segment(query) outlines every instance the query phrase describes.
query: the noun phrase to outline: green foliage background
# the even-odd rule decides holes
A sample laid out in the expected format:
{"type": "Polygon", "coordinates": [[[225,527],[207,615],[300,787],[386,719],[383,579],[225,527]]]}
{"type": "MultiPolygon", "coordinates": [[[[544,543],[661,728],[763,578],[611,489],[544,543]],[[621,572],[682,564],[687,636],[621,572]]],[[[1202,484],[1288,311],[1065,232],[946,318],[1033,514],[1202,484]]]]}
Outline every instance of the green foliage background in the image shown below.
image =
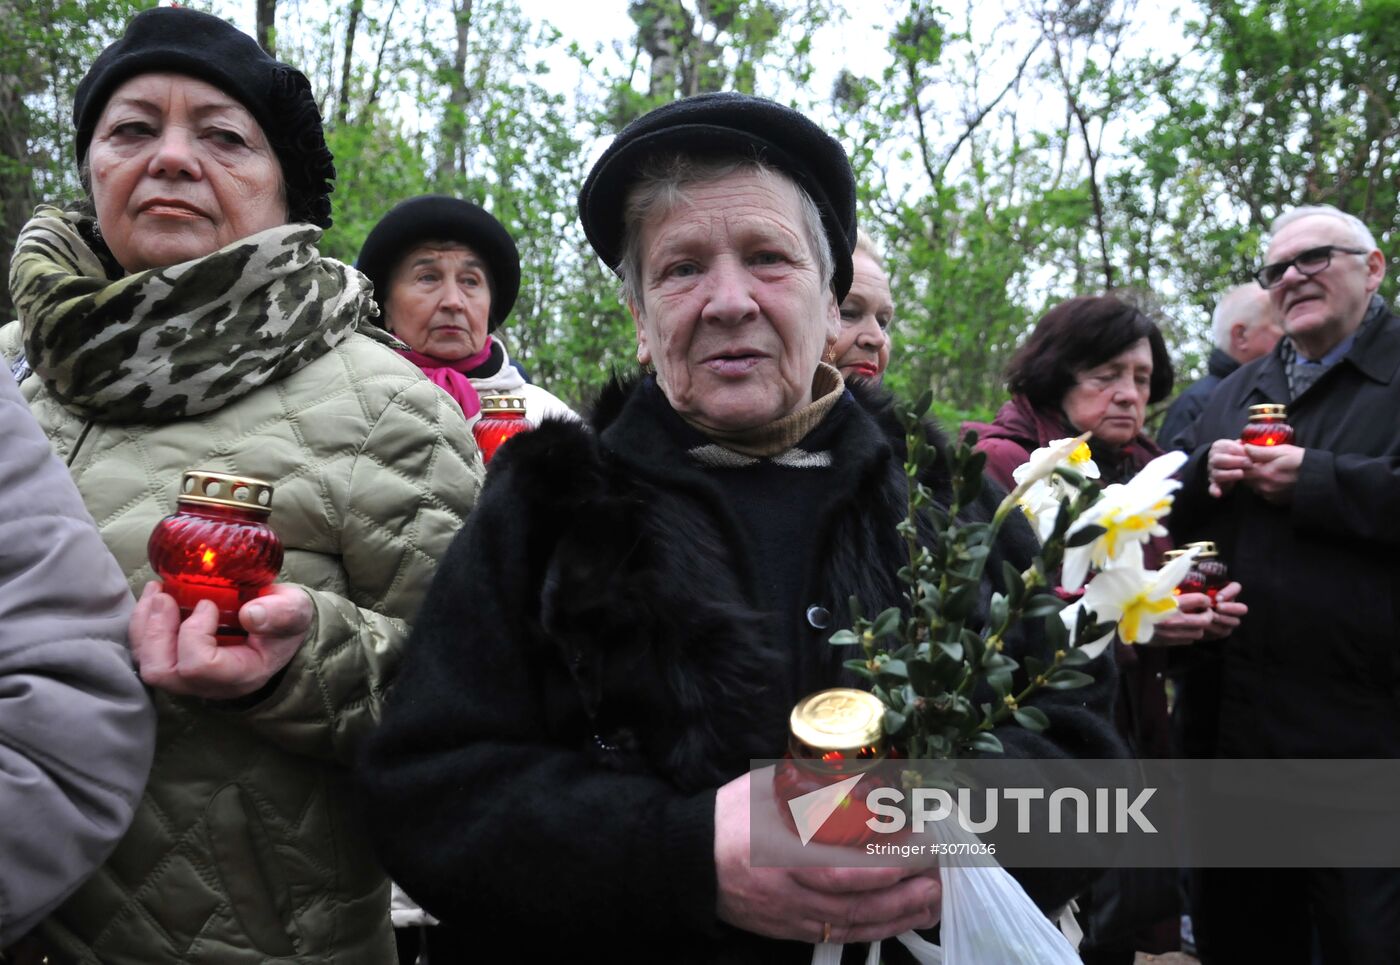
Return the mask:
{"type": "MultiPolygon", "coordinates": [[[[944,421],[989,416],[1005,397],[1000,373],[1012,349],[1047,306],[1074,294],[1121,290],[1158,315],[1175,348],[1183,385],[1208,353],[1208,315],[1223,289],[1248,277],[1271,218],[1296,203],[1330,202],[1363,218],[1388,253],[1397,227],[1400,0],[1207,1],[1169,11],[1134,0],[1016,0],[945,8],[926,0],[891,1],[880,12],[888,26],[882,58],[837,66],[817,60],[835,33],[868,28],[874,7],[831,0],[631,0],[629,34],[588,49],[550,24],[548,4],[498,0],[335,0],[327,6],[281,4],[268,43],[307,73],[320,97],[340,175],[325,251],[351,261],[369,227],[395,200],[430,190],[458,194],[490,208],[516,234],[524,262],[524,290],[504,334],[535,379],[573,402],[586,399],[610,371],[635,365],[633,328],[610,276],[588,249],[575,216],[576,195],[590,160],[622,125],[658,103],[699,91],[739,88],[788,102],[817,118],[848,145],[861,187],[861,221],[885,250],[898,310],[889,383],[910,396],[930,387],[944,421]]],[[[70,116],[72,93],[86,66],[142,4],[127,0],[0,0],[0,259],[36,201],[78,195],[70,116]]],[[[217,0],[214,12],[251,24],[254,0],[217,0]]]]}

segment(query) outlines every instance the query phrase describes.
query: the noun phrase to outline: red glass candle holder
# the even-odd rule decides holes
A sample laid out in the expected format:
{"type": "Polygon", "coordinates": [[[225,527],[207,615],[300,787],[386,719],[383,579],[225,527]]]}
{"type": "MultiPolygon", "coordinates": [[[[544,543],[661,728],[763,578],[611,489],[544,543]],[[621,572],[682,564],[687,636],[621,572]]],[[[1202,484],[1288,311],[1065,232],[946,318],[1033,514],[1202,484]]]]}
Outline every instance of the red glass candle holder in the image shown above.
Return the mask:
{"type": "Polygon", "coordinates": [[[192,469],[183,475],[176,512],[159,521],[148,542],[148,558],[167,591],[178,603],[182,620],[188,617],[199,600],[208,599],[219,608],[217,635],[220,643],[234,643],[247,636],[237,617],[239,609],[277,579],[283,560],[283,546],[269,524],[273,486],[258,479],[192,469]]]}
{"type": "Polygon", "coordinates": [[[1187,544],[1186,549],[1197,548],[1198,552],[1193,562],[1192,572],[1199,581],[1201,589],[1197,591],[1206,593],[1213,603],[1218,592],[1229,583],[1228,567],[1219,557],[1217,546],[1213,541],[1198,541],[1187,544]]]}
{"type": "Polygon", "coordinates": [[[1267,446],[1290,444],[1294,436],[1294,430],[1286,421],[1286,406],[1281,404],[1269,403],[1250,406],[1249,422],[1241,432],[1240,441],[1245,444],[1267,446]]]}
{"type": "Polygon", "coordinates": [[[483,397],[480,418],[473,426],[473,433],[484,463],[489,463],[499,446],[511,437],[535,428],[525,417],[525,399],[515,396],[483,397]]]}
{"type": "Polygon", "coordinates": [[[796,830],[795,820],[788,803],[804,795],[859,774],[866,775],[845,798],[840,808],[826,819],[810,840],[830,845],[859,846],[877,837],[867,823],[874,815],[864,803],[869,792],[886,782],[872,769],[889,755],[883,733],[884,706],[872,693],[839,687],[811,695],[796,705],[790,717],[789,753],[774,773],[774,792],[784,820],[791,829],[796,830]]]}

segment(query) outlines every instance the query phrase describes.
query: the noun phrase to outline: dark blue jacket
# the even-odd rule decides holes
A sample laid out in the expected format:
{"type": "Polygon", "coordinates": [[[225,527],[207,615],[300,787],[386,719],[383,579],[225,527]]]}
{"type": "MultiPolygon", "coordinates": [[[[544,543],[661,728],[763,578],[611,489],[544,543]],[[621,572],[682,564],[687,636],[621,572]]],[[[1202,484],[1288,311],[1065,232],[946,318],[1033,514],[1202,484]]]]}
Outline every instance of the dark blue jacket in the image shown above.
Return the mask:
{"type": "Polygon", "coordinates": [[[1178,449],[1189,452],[1193,447],[1194,423],[1204,409],[1212,393],[1222,381],[1240,367],[1240,363],[1218,347],[1213,349],[1208,361],[1208,374],[1184,390],[1169,408],[1157,436],[1157,442],[1163,450],[1178,449]]]}

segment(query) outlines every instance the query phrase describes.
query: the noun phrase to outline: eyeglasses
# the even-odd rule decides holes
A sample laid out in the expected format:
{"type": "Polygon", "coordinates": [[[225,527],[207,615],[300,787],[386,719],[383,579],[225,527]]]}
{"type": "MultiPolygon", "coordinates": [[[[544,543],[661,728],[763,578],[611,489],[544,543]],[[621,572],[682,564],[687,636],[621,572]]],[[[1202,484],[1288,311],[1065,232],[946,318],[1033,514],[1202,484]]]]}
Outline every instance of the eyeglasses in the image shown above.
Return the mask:
{"type": "Polygon", "coordinates": [[[1291,259],[1266,265],[1255,272],[1254,277],[1262,289],[1270,289],[1276,286],[1283,278],[1289,268],[1293,267],[1304,276],[1313,276],[1325,270],[1330,264],[1334,252],[1360,255],[1369,254],[1366,250],[1333,245],[1325,245],[1303,251],[1291,259]]]}

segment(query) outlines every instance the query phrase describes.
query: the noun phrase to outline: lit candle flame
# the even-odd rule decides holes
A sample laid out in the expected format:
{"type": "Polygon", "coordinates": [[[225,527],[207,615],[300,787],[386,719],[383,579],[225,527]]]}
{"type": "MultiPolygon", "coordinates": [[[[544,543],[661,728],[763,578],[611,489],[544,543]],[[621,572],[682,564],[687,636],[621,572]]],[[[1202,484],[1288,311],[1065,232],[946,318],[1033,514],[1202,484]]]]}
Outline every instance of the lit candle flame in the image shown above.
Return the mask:
{"type": "Polygon", "coordinates": [[[205,549],[201,555],[202,564],[205,571],[211,571],[215,568],[216,554],[212,549],[205,549]]]}

